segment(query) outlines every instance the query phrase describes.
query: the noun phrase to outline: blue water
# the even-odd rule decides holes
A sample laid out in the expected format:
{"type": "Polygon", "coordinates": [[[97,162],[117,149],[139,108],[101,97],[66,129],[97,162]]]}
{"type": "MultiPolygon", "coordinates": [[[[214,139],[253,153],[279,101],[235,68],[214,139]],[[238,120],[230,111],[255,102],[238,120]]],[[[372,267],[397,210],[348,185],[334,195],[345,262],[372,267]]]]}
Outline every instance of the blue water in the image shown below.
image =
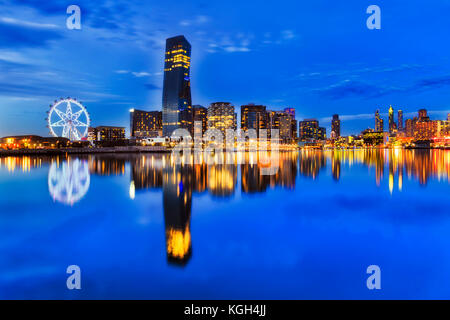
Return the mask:
{"type": "Polygon", "coordinates": [[[276,176],[261,176],[258,164],[174,166],[167,155],[124,155],[48,158],[44,157],[0,158],[0,299],[413,299],[450,299],[450,218],[449,199],[450,151],[378,151],[306,151],[283,153],[280,160],[280,168],[276,176]],[[68,290],[66,267],[77,264],[81,269],[81,290],[68,290]],[[381,290],[369,290],[366,285],[368,265],[378,265],[381,270],[381,290]]]}

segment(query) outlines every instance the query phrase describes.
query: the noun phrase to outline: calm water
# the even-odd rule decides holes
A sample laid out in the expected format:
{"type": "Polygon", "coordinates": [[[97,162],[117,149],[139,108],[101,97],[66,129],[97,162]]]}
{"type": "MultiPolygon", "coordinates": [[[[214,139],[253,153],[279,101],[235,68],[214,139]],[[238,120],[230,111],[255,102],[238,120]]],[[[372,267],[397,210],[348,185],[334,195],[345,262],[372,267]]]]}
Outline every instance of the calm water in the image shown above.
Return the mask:
{"type": "Polygon", "coordinates": [[[225,299],[384,298],[450,298],[450,215],[449,202],[450,151],[428,151],[374,150],[370,151],[307,151],[283,153],[280,160],[280,168],[276,176],[261,176],[259,164],[251,154],[243,155],[254,164],[174,166],[169,155],[122,155],[48,158],[44,157],[0,158],[0,299],[32,298],[91,299],[109,298],[166,299],[225,299]],[[69,291],[66,287],[66,267],[73,264],[81,266],[82,291],[69,291]],[[373,263],[381,268],[381,290],[369,291],[366,286],[366,268],[373,263]]]}

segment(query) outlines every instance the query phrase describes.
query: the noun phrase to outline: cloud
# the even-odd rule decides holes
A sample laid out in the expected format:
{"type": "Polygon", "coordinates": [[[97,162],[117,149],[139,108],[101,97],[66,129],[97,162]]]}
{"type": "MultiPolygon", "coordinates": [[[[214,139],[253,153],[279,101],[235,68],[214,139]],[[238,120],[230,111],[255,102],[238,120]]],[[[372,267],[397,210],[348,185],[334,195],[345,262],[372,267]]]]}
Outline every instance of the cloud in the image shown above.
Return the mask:
{"type": "Polygon", "coordinates": [[[283,41],[284,40],[290,40],[295,38],[296,36],[295,32],[292,30],[283,30],[281,33],[283,41]]]}
{"type": "Polygon", "coordinates": [[[247,52],[252,51],[247,47],[243,47],[227,46],[229,47],[225,47],[224,50],[228,52],[247,52]]]}
{"type": "Polygon", "coordinates": [[[48,24],[42,24],[8,18],[0,18],[0,48],[13,48],[36,47],[45,47],[52,41],[63,38],[62,33],[58,30],[56,26],[48,24]]]}
{"type": "Polygon", "coordinates": [[[203,15],[199,15],[194,18],[195,19],[189,20],[182,20],[179,24],[184,27],[195,25],[194,26],[202,25],[209,22],[210,20],[211,19],[207,16],[203,15]]]}
{"type": "Polygon", "coordinates": [[[162,72],[151,73],[143,71],[138,72],[126,70],[118,70],[114,72],[118,74],[130,74],[138,78],[155,76],[159,76],[162,75],[162,72]]]}
{"type": "Polygon", "coordinates": [[[151,74],[147,72],[132,72],[132,74],[136,77],[140,78],[141,77],[146,77],[151,76],[151,74]]]}
{"type": "Polygon", "coordinates": [[[12,18],[6,17],[0,17],[0,23],[8,24],[23,27],[37,29],[57,29],[58,27],[57,25],[53,24],[45,24],[20,20],[12,18]]]}
{"type": "Polygon", "coordinates": [[[236,52],[248,52],[252,51],[251,47],[251,40],[255,37],[251,34],[238,33],[238,34],[232,36],[230,35],[223,35],[217,43],[216,39],[215,39],[209,43],[206,52],[212,53],[221,52],[235,53],[236,52]]]}
{"type": "Polygon", "coordinates": [[[7,61],[0,58],[0,68],[3,72],[0,75],[0,97],[18,100],[27,101],[40,98],[51,101],[56,97],[60,97],[71,96],[75,94],[84,99],[113,98],[121,98],[108,93],[103,89],[95,85],[88,79],[89,75],[73,73],[69,74],[64,70],[52,69],[38,65],[26,63],[7,61]]]}

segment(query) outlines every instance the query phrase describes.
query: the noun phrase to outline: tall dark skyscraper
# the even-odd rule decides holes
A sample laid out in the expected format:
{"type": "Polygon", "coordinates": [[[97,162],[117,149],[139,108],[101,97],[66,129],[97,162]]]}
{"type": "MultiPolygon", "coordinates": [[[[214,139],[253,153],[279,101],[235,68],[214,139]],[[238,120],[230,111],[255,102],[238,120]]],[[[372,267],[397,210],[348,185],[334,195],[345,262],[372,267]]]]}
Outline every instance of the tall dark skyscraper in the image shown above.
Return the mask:
{"type": "Polygon", "coordinates": [[[403,131],[404,127],[403,129],[403,112],[404,111],[400,110],[398,112],[398,129],[399,131],[403,131]]]}
{"type": "Polygon", "coordinates": [[[177,36],[166,40],[165,62],[164,73],[163,98],[162,104],[163,108],[163,136],[171,136],[174,130],[181,128],[186,128],[193,136],[193,116],[190,83],[190,66],[191,46],[184,36],[177,36]]]}
{"type": "Polygon", "coordinates": [[[331,129],[333,135],[333,131],[334,133],[334,137],[336,138],[340,137],[340,124],[339,115],[335,114],[332,118],[331,129]]]}

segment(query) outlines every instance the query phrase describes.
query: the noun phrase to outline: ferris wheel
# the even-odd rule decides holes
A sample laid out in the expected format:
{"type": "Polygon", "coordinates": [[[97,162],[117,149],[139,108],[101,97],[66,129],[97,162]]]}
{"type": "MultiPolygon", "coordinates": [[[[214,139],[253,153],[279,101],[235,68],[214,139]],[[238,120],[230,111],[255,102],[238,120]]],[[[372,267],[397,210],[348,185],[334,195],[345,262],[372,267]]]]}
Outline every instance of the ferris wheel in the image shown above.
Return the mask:
{"type": "Polygon", "coordinates": [[[90,117],[85,107],[75,99],[69,97],[69,98],[57,100],[50,106],[50,110],[48,112],[48,116],[47,121],[50,132],[54,137],[62,137],[67,138],[73,141],[77,141],[81,140],[87,136],[90,123],[90,117]]]}

